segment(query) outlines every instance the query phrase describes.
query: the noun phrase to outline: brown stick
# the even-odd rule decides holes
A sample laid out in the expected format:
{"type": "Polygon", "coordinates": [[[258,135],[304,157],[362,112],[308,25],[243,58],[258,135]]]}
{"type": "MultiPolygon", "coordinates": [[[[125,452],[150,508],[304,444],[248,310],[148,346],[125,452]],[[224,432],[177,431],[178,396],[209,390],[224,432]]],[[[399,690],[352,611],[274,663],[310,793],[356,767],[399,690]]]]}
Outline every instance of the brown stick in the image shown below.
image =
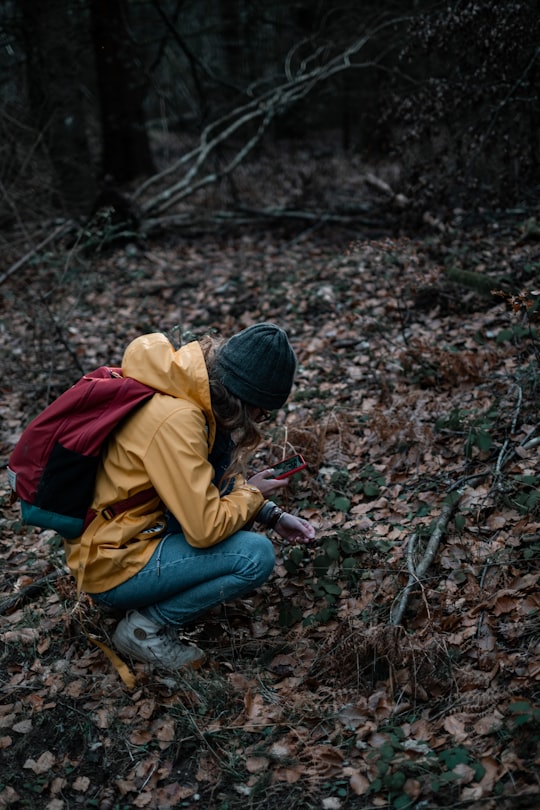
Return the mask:
{"type": "Polygon", "coordinates": [[[15,595],[4,600],[0,605],[0,615],[4,615],[30,598],[34,597],[42,591],[48,586],[60,578],[66,576],[66,572],[62,570],[57,570],[39,579],[20,589],[15,595]]]}
{"type": "Polygon", "coordinates": [[[411,536],[407,553],[407,562],[409,573],[409,579],[397,603],[394,604],[391,611],[390,620],[390,625],[400,625],[411,594],[418,586],[432,562],[438,549],[442,536],[460,499],[451,496],[443,506],[423,556],[418,565],[414,564],[414,554],[416,539],[416,535],[411,536]]]}

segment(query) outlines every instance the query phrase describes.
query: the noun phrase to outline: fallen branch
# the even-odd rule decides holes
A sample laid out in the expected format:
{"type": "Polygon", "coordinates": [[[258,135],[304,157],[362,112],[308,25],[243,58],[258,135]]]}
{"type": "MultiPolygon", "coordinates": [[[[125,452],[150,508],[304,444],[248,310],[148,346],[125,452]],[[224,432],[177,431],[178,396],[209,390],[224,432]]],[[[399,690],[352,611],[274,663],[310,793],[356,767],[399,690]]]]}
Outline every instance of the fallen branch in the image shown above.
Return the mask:
{"type": "Polygon", "coordinates": [[[344,71],[372,67],[380,67],[385,53],[364,62],[358,60],[360,53],[371,44],[376,34],[385,28],[394,26],[405,18],[398,18],[384,21],[340,52],[317,64],[318,52],[312,55],[312,59],[303,61],[298,71],[293,73],[289,64],[286,71],[286,81],[265,91],[245,104],[227,113],[217,120],[210,123],[202,132],[197,146],[185,154],[171,166],[147,179],[134,193],[132,197],[142,199],[143,193],[146,197],[150,189],[170,178],[173,184],[141,203],[141,210],[145,218],[158,217],[200,189],[217,182],[230,175],[258,144],[274,120],[307,96],[317,86],[344,71]],[[232,147],[233,153],[222,168],[216,170],[214,158],[217,154],[224,155],[223,147],[239,137],[243,142],[232,147]],[[186,173],[179,180],[174,179],[180,171],[186,173]]]}
{"type": "Polygon", "coordinates": [[[420,585],[421,581],[432,562],[438,549],[442,537],[450,519],[459,501],[459,496],[450,496],[444,504],[422,558],[419,563],[415,566],[414,556],[417,534],[412,535],[409,544],[407,554],[407,564],[409,572],[409,576],[407,584],[402,592],[398,602],[394,604],[391,611],[390,620],[390,625],[400,625],[411,594],[420,585]]]}
{"type": "Polygon", "coordinates": [[[74,227],[74,223],[70,221],[65,222],[44,239],[35,247],[19,259],[4,273],[0,277],[0,285],[4,283],[7,279],[13,275],[41,250],[47,245],[67,232],[74,227]]]}
{"type": "MultiPolygon", "coordinates": [[[[421,581],[432,562],[437,551],[443,534],[453,513],[457,507],[464,484],[471,480],[480,480],[488,478],[491,472],[486,472],[466,477],[457,482],[451,487],[423,556],[419,563],[415,566],[414,557],[417,535],[413,534],[410,539],[407,551],[407,566],[409,574],[408,582],[398,600],[392,607],[390,615],[390,625],[397,625],[401,624],[411,593],[421,586],[421,581]]],[[[518,446],[509,449],[507,439],[499,451],[494,478],[497,486],[504,467],[512,457],[518,454],[518,448],[529,449],[536,446],[540,441],[538,437],[530,438],[538,430],[536,426],[531,429],[523,440],[518,446]]],[[[518,394],[511,432],[515,433],[522,400],[522,391],[518,388],[518,394]]]]}
{"type": "Polygon", "coordinates": [[[22,588],[13,596],[0,603],[0,615],[4,615],[14,608],[18,607],[29,599],[35,597],[51,584],[62,577],[66,576],[66,572],[62,570],[55,570],[55,571],[37,580],[22,588]]]}
{"type": "Polygon", "coordinates": [[[389,223],[382,222],[381,217],[367,216],[364,208],[344,214],[315,210],[306,210],[277,208],[250,209],[243,207],[225,211],[219,210],[214,212],[197,215],[193,211],[149,219],[144,221],[144,231],[146,235],[158,229],[173,226],[188,231],[247,225],[255,225],[272,221],[282,222],[293,221],[312,223],[319,225],[362,226],[377,232],[385,230],[389,223]]]}

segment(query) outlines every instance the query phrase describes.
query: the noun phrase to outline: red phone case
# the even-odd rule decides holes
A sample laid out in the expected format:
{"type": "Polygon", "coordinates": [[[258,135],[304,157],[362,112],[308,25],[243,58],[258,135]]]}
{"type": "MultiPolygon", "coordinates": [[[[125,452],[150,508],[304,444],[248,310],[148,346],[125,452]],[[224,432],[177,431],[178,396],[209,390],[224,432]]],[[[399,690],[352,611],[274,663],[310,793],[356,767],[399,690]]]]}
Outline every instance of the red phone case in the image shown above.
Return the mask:
{"type": "Polygon", "coordinates": [[[274,479],[279,480],[288,477],[300,471],[306,467],[306,462],[300,454],[294,454],[294,455],[277,464],[273,467],[277,472],[274,479]],[[279,468],[283,465],[287,466],[288,464],[292,464],[291,469],[286,469],[279,473],[279,468]]]}

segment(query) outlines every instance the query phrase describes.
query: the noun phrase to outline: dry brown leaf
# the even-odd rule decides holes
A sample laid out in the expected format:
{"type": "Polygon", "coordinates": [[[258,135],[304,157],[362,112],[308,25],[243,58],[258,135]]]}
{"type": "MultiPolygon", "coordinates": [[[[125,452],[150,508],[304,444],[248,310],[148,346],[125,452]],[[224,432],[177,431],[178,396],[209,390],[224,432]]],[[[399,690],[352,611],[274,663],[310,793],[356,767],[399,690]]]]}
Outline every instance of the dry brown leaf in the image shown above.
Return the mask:
{"type": "Polygon", "coordinates": [[[100,708],[94,715],[94,720],[99,729],[105,729],[109,728],[113,718],[111,712],[108,708],[100,708]]]}
{"type": "Polygon", "coordinates": [[[465,730],[465,721],[458,718],[457,715],[446,717],[443,724],[445,730],[450,734],[457,743],[462,743],[467,739],[468,735],[465,730]]]}
{"type": "Polygon", "coordinates": [[[51,794],[53,796],[59,793],[66,787],[67,783],[67,779],[63,777],[55,777],[51,782],[49,789],[51,794]]]}
{"type": "Polygon", "coordinates": [[[33,727],[33,723],[30,719],[26,719],[17,723],[12,726],[12,730],[18,733],[22,734],[26,734],[32,731],[33,727]]]}
{"type": "Polygon", "coordinates": [[[138,793],[135,799],[132,800],[132,804],[134,807],[141,808],[150,807],[153,803],[153,791],[146,791],[138,793]]]}
{"type": "Polygon", "coordinates": [[[72,785],[73,789],[79,792],[83,793],[87,792],[89,788],[91,783],[89,778],[85,776],[80,776],[75,779],[72,785]]]}
{"type": "Polygon", "coordinates": [[[176,781],[156,790],[155,793],[155,800],[157,807],[178,807],[180,803],[196,794],[198,788],[190,786],[184,786],[176,781]]]}
{"type": "Polygon", "coordinates": [[[114,782],[121,796],[125,796],[129,793],[138,790],[134,781],[129,779],[115,779],[114,782]]]}
{"type": "Polygon", "coordinates": [[[260,756],[256,757],[248,757],[245,762],[245,766],[249,773],[256,773],[268,769],[269,761],[266,757],[260,756]]]}
{"type": "Polygon", "coordinates": [[[153,738],[153,732],[143,729],[138,729],[131,732],[128,739],[134,745],[142,746],[148,744],[153,738]]]}
{"type": "Polygon", "coordinates": [[[341,810],[342,806],[342,800],[337,797],[327,797],[322,800],[322,810],[341,810]]]}
{"type": "Polygon", "coordinates": [[[479,718],[474,724],[474,732],[480,736],[484,736],[492,734],[500,730],[503,724],[503,715],[497,711],[495,711],[479,718]]]}
{"type": "Polygon", "coordinates": [[[203,753],[199,761],[199,767],[195,775],[196,780],[199,782],[214,782],[218,777],[219,770],[215,761],[203,753]]]}
{"type": "Polygon", "coordinates": [[[36,628],[22,627],[15,630],[10,630],[0,634],[0,640],[7,644],[8,643],[19,643],[25,645],[31,644],[39,638],[39,630],[36,628]]]}
{"type": "Polygon", "coordinates": [[[484,795],[491,795],[493,791],[495,784],[499,781],[501,768],[495,759],[491,756],[484,756],[480,758],[480,764],[484,767],[485,772],[479,783],[484,795]]]}
{"type": "Polygon", "coordinates": [[[65,810],[65,802],[61,799],[57,799],[55,798],[46,804],[44,810],[65,810]]]}
{"type": "Polygon", "coordinates": [[[15,805],[19,801],[20,797],[18,793],[11,786],[7,786],[2,790],[0,792],[0,807],[7,807],[11,805],[15,805]]]}
{"type": "Polygon", "coordinates": [[[141,701],[137,705],[137,712],[141,718],[147,720],[151,718],[155,710],[155,700],[151,699],[146,699],[141,701]]]}
{"type": "Polygon", "coordinates": [[[173,741],[175,737],[175,726],[173,718],[165,718],[155,721],[152,725],[152,731],[155,737],[161,742],[169,743],[173,741]]]}
{"type": "Polygon", "coordinates": [[[467,784],[475,780],[475,770],[471,767],[465,763],[457,763],[452,770],[458,778],[460,784],[467,784]]]}
{"type": "Polygon", "coordinates": [[[303,768],[300,765],[296,768],[290,768],[278,767],[272,770],[272,781],[281,781],[289,784],[293,784],[297,782],[301,779],[303,772],[303,768]]]}
{"type": "Polygon", "coordinates": [[[32,770],[37,776],[48,772],[56,764],[56,756],[51,751],[45,751],[40,756],[37,761],[31,758],[27,759],[23,766],[23,768],[32,770]]]}
{"type": "Polygon", "coordinates": [[[350,767],[345,767],[343,770],[344,775],[349,777],[349,783],[352,790],[356,795],[365,795],[368,791],[370,787],[370,781],[359,771],[350,767]]]}

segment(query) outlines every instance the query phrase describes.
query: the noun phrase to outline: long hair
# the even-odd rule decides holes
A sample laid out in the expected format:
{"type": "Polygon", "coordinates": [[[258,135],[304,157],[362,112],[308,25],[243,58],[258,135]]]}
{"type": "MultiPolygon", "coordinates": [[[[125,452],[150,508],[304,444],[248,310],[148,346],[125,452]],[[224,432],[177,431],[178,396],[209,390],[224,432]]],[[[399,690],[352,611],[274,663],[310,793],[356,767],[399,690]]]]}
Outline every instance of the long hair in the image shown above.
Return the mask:
{"type": "Polygon", "coordinates": [[[218,378],[216,366],[216,358],[217,352],[224,340],[208,335],[199,340],[206,364],[208,373],[212,408],[218,429],[230,434],[235,444],[230,465],[225,474],[225,478],[231,477],[238,473],[245,475],[247,470],[247,463],[249,455],[260,443],[262,436],[257,424],[251,416],[249,406],[234,395],[224,386],[218,378]]]}

